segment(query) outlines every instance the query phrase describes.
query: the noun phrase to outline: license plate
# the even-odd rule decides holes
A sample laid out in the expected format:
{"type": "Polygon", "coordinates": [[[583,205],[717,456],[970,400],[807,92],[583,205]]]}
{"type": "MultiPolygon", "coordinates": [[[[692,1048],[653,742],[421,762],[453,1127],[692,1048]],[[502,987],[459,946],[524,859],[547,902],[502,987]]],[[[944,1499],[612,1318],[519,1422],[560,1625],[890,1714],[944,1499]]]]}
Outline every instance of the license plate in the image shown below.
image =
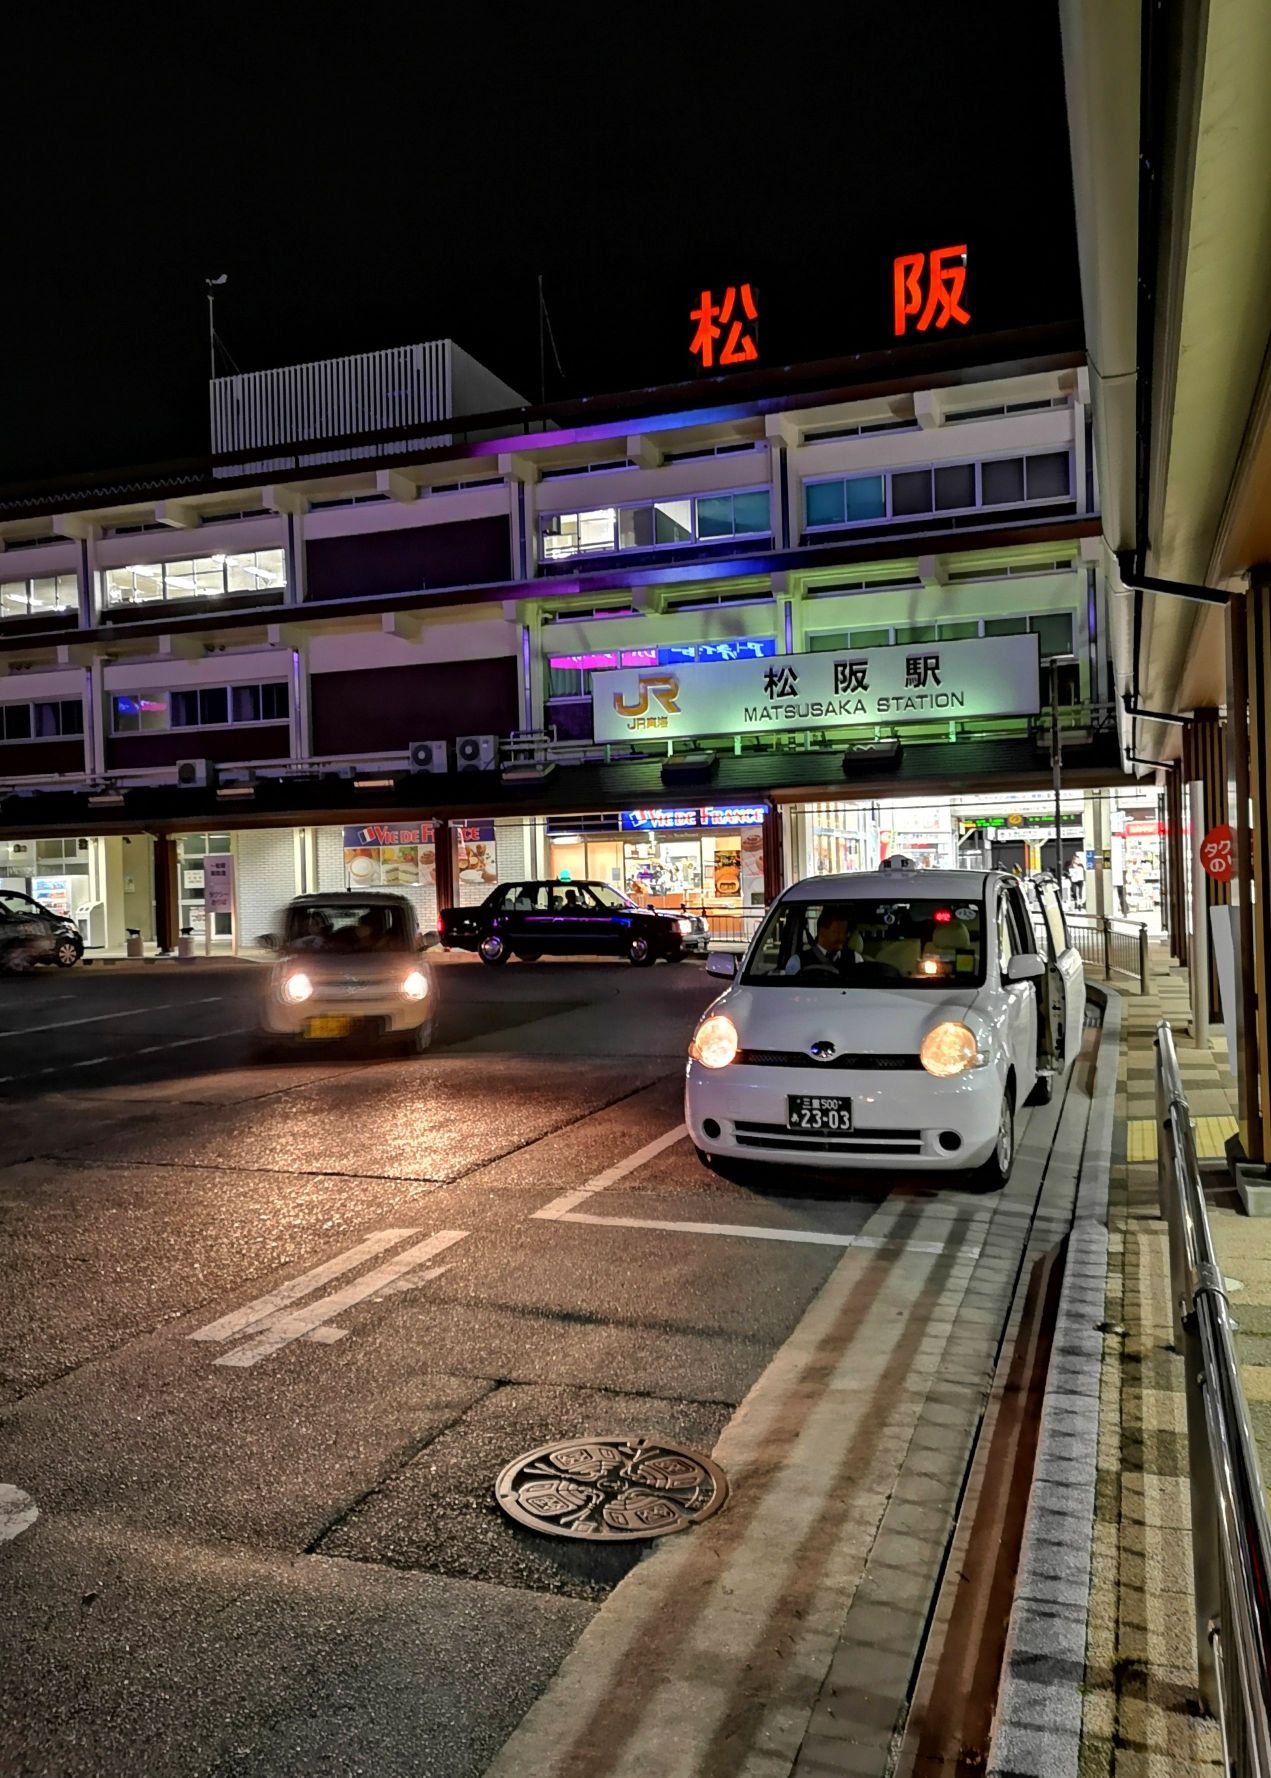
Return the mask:
{"type": "Polygon", "coordinates": [[[792,1095],[788,1097],[787,1127],[791,1129],[817,1132],[846,1133],[851,1131],[851,1102],[849,1098],[820,1096],[792,1095]]]}
{"type": "Polygon", "coordinates": [[[304,1036],[309,1039],[322,1040],[336,1039],[348,1036],[353,1028],[353,1021],[350,1017],[330,1016],[315,1016],[307,1020],[304,1027],[304,1036]]]}

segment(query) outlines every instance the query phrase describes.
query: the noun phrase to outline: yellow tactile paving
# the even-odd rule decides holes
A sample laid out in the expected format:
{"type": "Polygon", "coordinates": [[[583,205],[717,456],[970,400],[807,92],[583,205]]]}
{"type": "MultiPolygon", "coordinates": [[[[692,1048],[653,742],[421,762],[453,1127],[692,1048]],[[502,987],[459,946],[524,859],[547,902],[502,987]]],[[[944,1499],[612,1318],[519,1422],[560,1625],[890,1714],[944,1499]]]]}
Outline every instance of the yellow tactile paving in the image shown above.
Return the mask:
{"type": "MultiPolygon", "coordinates": [[[[1228,1139],[1237,1132],[1238,1126],[1234,1118],[1218,1116],[1202,1116],[1194,1119],[1198,1159],[1224,1159],[1228,1139]]],[[[1155,1119],[1130,1119],[1127,1124],[1127,1161],[1132,1164],[1155,1161],[1158,1155],[1157,1132],[1155,1119]]]]}

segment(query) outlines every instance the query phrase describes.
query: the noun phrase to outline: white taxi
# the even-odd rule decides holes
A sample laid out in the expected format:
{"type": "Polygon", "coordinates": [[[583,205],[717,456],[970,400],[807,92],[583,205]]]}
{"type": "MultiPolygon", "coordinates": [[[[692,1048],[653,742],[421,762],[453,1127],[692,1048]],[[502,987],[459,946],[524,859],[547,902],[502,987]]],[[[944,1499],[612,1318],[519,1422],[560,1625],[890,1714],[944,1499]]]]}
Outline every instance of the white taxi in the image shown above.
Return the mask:
{"type": "Polygon", "coordinates": [[[1028,1099],[1044,1100],[1081,1048],[1085,979],[1052,882],[1036,884],[1036,929],[1020,881],[992,870],[916,871],[898,859],[890,870],[804,880],[778,898],[742,959],[712,951],[706,969],[734,983],[702,1016],[689,1046],[685,1119],[701,1160],[722,1172],[741,1163],[927,1170],[968,1174],[979,1187],[1001,1186],[1009,1178],[1015,1157],[1017,1113],[1028,1099]]]}

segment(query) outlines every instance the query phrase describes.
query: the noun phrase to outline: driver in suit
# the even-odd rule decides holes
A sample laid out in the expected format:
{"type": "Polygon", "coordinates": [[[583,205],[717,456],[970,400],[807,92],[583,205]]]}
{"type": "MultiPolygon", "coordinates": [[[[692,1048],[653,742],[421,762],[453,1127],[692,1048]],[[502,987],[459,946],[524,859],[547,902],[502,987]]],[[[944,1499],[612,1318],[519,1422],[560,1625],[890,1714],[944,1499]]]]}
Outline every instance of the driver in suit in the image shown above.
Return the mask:
{"type": "Polygon", "coordinates": [[[789,959],[785,967],[786,975],[795,975],[814,967],[838,969],[847,935],[847,917],[842,911],[828,905],[819,912],[814,938],[789,959]]]}

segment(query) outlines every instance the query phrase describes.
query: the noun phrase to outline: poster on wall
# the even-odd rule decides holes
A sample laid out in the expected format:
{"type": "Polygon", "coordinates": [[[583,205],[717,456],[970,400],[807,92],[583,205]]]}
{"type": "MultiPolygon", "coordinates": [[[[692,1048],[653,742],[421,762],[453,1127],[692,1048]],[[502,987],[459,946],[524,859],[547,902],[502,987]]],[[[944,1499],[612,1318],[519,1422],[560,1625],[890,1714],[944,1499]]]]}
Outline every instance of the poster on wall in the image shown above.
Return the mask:
{"type": "Polygon", "coordinates": [[[743,905],[748,907],[763,906],[765,902],[763,846],[762,834],[756,830],[743,834],[741,842],[741,896],[743,905]]]}
{"type": "Polygon", "coordinates": [[[354,889],[380,888],[433,887],[436,881],[434,831],[432,823],[377,823],[345,828],[343,833],[344,871],[347,885],[354,889]]]}
{"type": "Polygon", "coordinates": [[[457,884],[465,891],[480,890],[479,900],[498,882],[497,855],[493,822],[479,822],[461,825],[454,829],[456,848],[455,867],[457,884]]]}

